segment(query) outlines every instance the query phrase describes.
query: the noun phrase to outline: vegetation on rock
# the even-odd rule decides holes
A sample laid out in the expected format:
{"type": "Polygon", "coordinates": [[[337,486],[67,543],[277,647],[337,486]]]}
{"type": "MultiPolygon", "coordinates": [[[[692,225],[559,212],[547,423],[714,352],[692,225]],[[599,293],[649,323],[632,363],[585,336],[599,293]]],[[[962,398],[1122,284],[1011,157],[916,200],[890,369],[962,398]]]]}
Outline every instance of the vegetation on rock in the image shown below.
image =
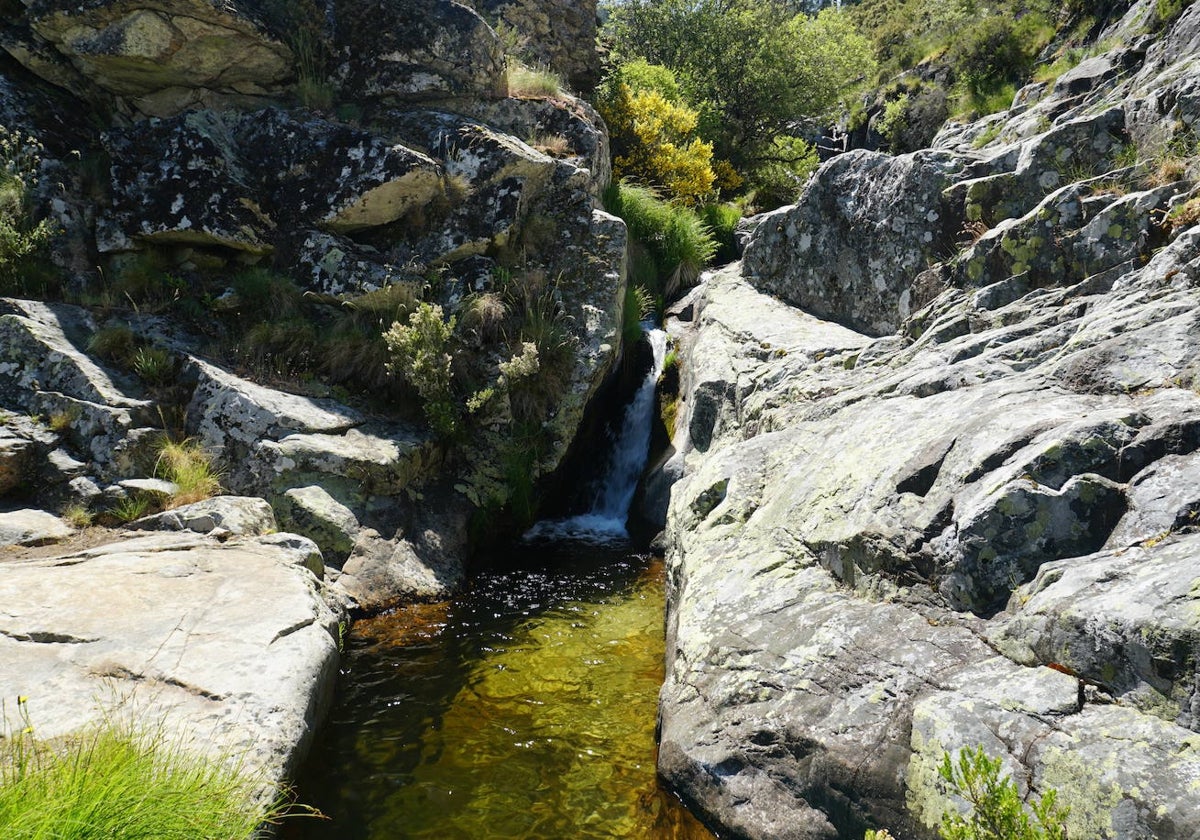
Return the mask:
{"type": "Polygon", "coordinates": [[[1026,807],[1011,777],[1000,775],[1003,762],[998,758],[990,758],[980,746],[975,749],[961,749],[956,762],[947,751],[938,772],[951,792],[965,800],[972,807],[967,815],[952,811],[944,815],[941,830],[942,840],[1066,840],[1064,824],[1068,810],[1057,805],[1057,792],[1051,788],[1026,807]]]}
{"type": "Polygon", "coordinates": [[[216,838],[235,840],[260,836],[259,827],[288,815],[290,809],[281,803],[262,804],[259,780],[233,762],[203,758],[165,741],[163,737],[112,722],[53,743],[37,739],[23,698],[18,699],[21,720],[0,739],[0,835],[15,840],[42,838],[73,840],[101,837],[216,838]]]}
{"type": "Polygon", "coordinates": [[[31,215],[31,191],[37,182],[41,156],[41,146],[35,138],[19,136],[0,125],[0,294],[45,294],[45,288],[39,288],[30,280],[40,274],[32,260],[46,245],[52,233],[52,228],[48,220],[34,221],[31,215]]]}

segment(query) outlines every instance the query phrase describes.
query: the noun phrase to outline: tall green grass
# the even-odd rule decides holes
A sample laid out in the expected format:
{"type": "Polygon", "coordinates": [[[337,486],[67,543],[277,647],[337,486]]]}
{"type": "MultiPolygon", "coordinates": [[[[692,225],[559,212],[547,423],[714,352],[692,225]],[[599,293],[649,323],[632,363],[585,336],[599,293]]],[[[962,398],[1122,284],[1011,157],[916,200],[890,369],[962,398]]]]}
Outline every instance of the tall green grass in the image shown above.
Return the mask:
{"type": "Polygon", "coordinates": [[[250,775],[217,761],[198,757],[168,744],[160,735],[146,735],[110,723],[61,743],[48,744],[34,739],[30,725],[0,740],[0,836],[8,840],[98,840],[111,838],[157,840],[242,840],[261,836],[259,827],[286,815],[285,807],[260,804],[257,781],[250,775]]]}
{"type": "Polygon", "coordinates": [[[656,285],[651,292],[669,299],[680,289],[693,283],[701,271],[715,257],[717,245],[710,230],[693,210],[661,200],[652,190],[624,182],[611,184],[603,197],[606,208],[626,222],[630,237],[644,246],[654,264],[656,285]]]}

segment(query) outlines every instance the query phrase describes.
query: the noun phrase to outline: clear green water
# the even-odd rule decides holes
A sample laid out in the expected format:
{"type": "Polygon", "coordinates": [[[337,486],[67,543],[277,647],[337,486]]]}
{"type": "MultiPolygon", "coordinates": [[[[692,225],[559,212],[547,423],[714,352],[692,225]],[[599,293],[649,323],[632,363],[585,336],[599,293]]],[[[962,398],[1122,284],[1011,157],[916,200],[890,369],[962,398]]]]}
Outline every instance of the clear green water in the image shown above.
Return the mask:
{"type": "Polygon", "coordinates": [[[449,838],[711,838],[657,783],[655,773],[656,697],[662,680],[664,595],[662,563],[612,550],[562,545],[529,551],[511,568],[479,577],[468,594],[448,604],[414,606],[358,625],[348,640],[345,670],[335,711],[311,757],[299,791],[301,801],[320,807],[330,821],[298,820],[287,833],[288,838],[318,839],[449,838]]]}

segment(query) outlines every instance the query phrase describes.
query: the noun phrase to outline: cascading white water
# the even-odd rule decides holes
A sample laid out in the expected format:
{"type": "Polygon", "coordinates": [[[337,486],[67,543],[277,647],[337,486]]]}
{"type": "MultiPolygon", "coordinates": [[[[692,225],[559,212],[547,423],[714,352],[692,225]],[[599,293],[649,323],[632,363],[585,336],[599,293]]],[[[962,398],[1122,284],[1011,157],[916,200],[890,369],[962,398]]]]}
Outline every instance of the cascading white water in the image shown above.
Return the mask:
{"type": "Polygon", "coordinates": [[[536,523],[525,535],[526,539],[583,539],[604,541],[628,537],[625,525],[629,508],[648,457],[657,382],[661,374],[667,348],[667,334],[650,323],[643,323],[643,329],[653,351],[653,364],[626,410],[621,427],[615,438],[608,467],[593,500],[591,509],[586,513],[563,520],[549,520],[536,523]]]}

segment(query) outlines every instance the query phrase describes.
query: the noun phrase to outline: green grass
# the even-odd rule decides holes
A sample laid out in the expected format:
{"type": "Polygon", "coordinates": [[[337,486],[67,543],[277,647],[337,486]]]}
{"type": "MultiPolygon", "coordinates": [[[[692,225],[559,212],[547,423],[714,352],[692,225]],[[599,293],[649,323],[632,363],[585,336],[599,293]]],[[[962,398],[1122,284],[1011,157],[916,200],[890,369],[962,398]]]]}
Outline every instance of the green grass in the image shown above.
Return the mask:
{"type": "Polygon", "coordinates": [[[724,264],[734,261],[738,258],[735,234],[737,225],[743,215],[741,209],[736,204],[709,204],[700,207],[698,212],[703,223],[708,227],[717,246],[713,259],[718,264],[724,264]]]}
{"type": "Polygon", "coordinates": [[[159,450],[154,471],[156,476],[173,483],[179,488],[168,503],[170,507],[187,504],[209,498],[221,492],[220,480],[209,455],[198,443],[188,440],[178,442],[165,440],[159,450]]]}
{"type": "Polygon", "coordinates": [[[511,61],[508,71],[509,96],[520,98],[558,98],[563,96],[565,87],[560,76],[547,69],[530,67],[515,61],[511,61]]]}
{"type": "Polygon", "coordinates": [[[662,200],[652,190],[624,182],[611,184],[604,196],[606,209],[625,220],[631,237],[642,244],[653,259],[656,270],[657,287],[650,292],[669,298],[680,288],[690,285],[717,253],[717,244],[710,229],[695,211],[662,200]]]}
{"type": "Polygon", "coordinates": [[[154,838],[158,840],[241,840],[262,836],[258,828],[285,815],[281,807],[256,804],[257,786],[254,779],[235,767],[192,755],[165,742],[161,735],[146,735],[110,723],[53,745],[36,740],[25,716],[23,730],[0,740],[0,835],[7,840],[89,840],[105,838],[154,838]]]}

